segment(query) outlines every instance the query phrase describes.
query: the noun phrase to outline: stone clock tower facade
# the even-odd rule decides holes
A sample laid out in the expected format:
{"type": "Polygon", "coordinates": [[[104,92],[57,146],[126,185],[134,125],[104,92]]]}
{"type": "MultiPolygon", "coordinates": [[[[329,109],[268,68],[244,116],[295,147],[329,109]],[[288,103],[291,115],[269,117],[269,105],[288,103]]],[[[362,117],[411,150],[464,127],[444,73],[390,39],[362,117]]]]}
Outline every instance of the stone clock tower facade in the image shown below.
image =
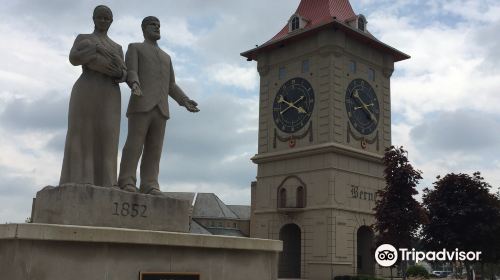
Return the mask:
{"type": "Polygon", "coordinates": [[[382,158],[385,148],[391,145],[390,79],[395,62],[408,59],[407,55],[379,41],[368,31],[366,17],[355,14],[348,0],[302,0],[296,12],[290,17],[286,26],[269,41],[258,47],[241,54],[248,59],[256,61],[260,78],[260,98],[258,144],[258,153],[251,160],[258,165],[257,179],[252,185],[251,237],[283,240],[284,248],[279,261],[279,278],[327,279],[339,275],[380,275],[381,271],[374,261],[374,233],[370,227],[374,222],[374,209],[377,190],[384,187],[382,158]]]}

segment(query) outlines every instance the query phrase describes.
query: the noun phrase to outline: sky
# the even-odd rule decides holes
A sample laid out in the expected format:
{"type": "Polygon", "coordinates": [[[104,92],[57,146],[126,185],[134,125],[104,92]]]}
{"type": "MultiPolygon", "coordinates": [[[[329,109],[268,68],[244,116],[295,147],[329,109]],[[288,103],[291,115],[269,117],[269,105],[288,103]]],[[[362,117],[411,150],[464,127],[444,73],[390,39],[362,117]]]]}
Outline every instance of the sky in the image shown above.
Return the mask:
{"type": "MultiPolygon", "coordinates": [[[[162,0],[137,2],[120,0],[108,1],[14,0],[3,3],[0,12],[0,192],[0,222],[22,222],[30,216],[32,199],[38,190],[48,185],[57,185],[60,175],[67,124],[68,104],[72,86],[81,73],[81,68],[72,66],[68,60],[69,51],[77,34],[93,32],[92,12],[95,5],[106,4],[114,11],[114,21],[109,31],[109,37],[126,49],[129,43],[143,41],[140,23],[145,16],[154,15],[160,19],[162,38],[158,45],[172,56],[177,82],[190,97],[199,103],[200,113],[193,114],[171,102],[171,118],[168,122],[160,173],[161,189],[167,191],[214,192],[227,204],[250,204],[250,182],[256,179],[256,167],[250,160],[257,150],[258,100],[258,75],[255,62],[249,62],[238,54],[265,42],[281,30],[298,6],[299,0],[190,0],[182,1],[162,0]]],[[[453,172],[470,173],[480,171],[487,181],[495,187],[500,187],[500,63],[500,0],[351,0],[355,13],[365,15],[368,22],[367,29],[380,40],[410,55],[411,59],[397,63],[391,80],[392,106],[392,144],[406,148],[413,166],[423,171],[423,179],[418,188],[430,187],[437,176],[453,172]]],[[[131,90],[122,84],[122,115],[119,151],[120,155],[126,136],[127,121],[124,115],[131,90]]]]}

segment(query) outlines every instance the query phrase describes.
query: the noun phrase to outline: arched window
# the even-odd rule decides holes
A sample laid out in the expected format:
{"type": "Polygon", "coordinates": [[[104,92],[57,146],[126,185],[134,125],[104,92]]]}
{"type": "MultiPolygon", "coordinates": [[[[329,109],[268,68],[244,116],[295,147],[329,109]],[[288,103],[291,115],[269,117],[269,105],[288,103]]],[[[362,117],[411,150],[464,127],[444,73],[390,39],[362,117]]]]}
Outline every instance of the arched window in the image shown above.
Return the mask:
{"type": "Polygon", "coordinates": [[[292,18],[291,23],[291,31],[293,31],[297,29],[299,29],[299,17],[296,16],[292,18]]]}
{"type": "Polygon", "coordinates": [[[358,29],[361,31],[365,31],[366,27],[366,20],[364,16],[359,16],[358,19],[358,29]]]}
{"type": "Polygon", "coordinates": [[[296,191],[296,207],[299,208],[304,208],[305,206],[305,197],[304,188],[301,186],[299,186],[296,191]]]}
{"type": "Polygon", "coordinates": [[[286,208],[286,198],[287,200],[286,190],[285,188],[281,188],[279,191],[278,207],[281,208],[286,208]]]}

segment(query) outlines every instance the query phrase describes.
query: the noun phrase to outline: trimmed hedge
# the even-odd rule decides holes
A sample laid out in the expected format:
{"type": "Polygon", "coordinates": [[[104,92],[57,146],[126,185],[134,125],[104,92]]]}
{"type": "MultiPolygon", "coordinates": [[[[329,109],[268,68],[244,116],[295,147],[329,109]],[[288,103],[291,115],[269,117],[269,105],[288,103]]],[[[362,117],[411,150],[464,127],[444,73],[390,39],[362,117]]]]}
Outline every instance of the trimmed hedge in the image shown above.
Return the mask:
{"type": "Polygon", "coordinates": [[[338,276],[334,277],[334,280],[382,280],[384,279],[373,277],[374,276],[363,275],[353,276],[346,275],[342,276],[338,276]]]}
{"type": "Polygon", "coordinates": [[[418,265],[416,265],[409,267],[407,270],[407,276],[416,277],[420,277],[429,278],[430,276],[427,270],[422,266],[418,265]]]}

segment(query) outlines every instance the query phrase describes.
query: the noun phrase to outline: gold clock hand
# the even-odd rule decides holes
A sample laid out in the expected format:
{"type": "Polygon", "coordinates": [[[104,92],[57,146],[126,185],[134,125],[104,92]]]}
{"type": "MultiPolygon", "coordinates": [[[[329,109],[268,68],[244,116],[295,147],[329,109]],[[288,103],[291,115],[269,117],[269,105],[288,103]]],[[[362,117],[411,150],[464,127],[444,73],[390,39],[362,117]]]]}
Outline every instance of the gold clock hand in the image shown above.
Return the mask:
{"type": "Polygon", "coordinates": [[[293,106],[294,105],[292,105],[289,103],[286,104],[290,105],[279,113],[282,114],[284,113],[293,106]]]}
{"type": "Polygon", "coordinates": [[[306,113],[306,111],[301,107],[299,107],[295,106],[295,104],[301,101],[304,97],[303,95],[295,101],[293,102],[288,102],[285,100],[283,100],[289,107],[286,108],[279,113],[282,114],[286,112],[289,109],[293,107],[294,108],[300,113],[306,113]]]}
{"type": "Polygon", "coordinates": [[[302,96],[294,102],[292,102],[292,105],[294,105],[300,101],[305,97],[303,96],[302,96]]]}
{"type": "Polygon", "coordinates": [[[362,107],[369,115],[373,122],[374,121],[376,125],[377,123],[377,121],[373,113],[368,109],[368,105],[366,105],[360,97],[357,88],[352,95],[359,101],[362,106],[362,107]]]}
{"type": "Polygon", "coordinates": [[[280,103],[284,103],[283,102],[287,103],[284,99],[282,95],[279,95],[278,101],[276,102],[280,103]]]}
{"type": "MultiPolygon", "coordinates": [[[[363,106],[358,106],[360,107],[354,107],[354,110],[356,110],[364,108],[363,106]]],[[[365,105],[368,107],[370,106],[374,106],[374,104],[372,103],[370,104],[365,105]]]]}
{"type": "Polygon", "coordinates": [[[293,106],[293,104],[285,100],[281,94],[278,100],[278,103],[284,103],[288,105],[288,107],[281,111],[280,114],[282,114],[287,111],[287,110],[293,106]]]}

